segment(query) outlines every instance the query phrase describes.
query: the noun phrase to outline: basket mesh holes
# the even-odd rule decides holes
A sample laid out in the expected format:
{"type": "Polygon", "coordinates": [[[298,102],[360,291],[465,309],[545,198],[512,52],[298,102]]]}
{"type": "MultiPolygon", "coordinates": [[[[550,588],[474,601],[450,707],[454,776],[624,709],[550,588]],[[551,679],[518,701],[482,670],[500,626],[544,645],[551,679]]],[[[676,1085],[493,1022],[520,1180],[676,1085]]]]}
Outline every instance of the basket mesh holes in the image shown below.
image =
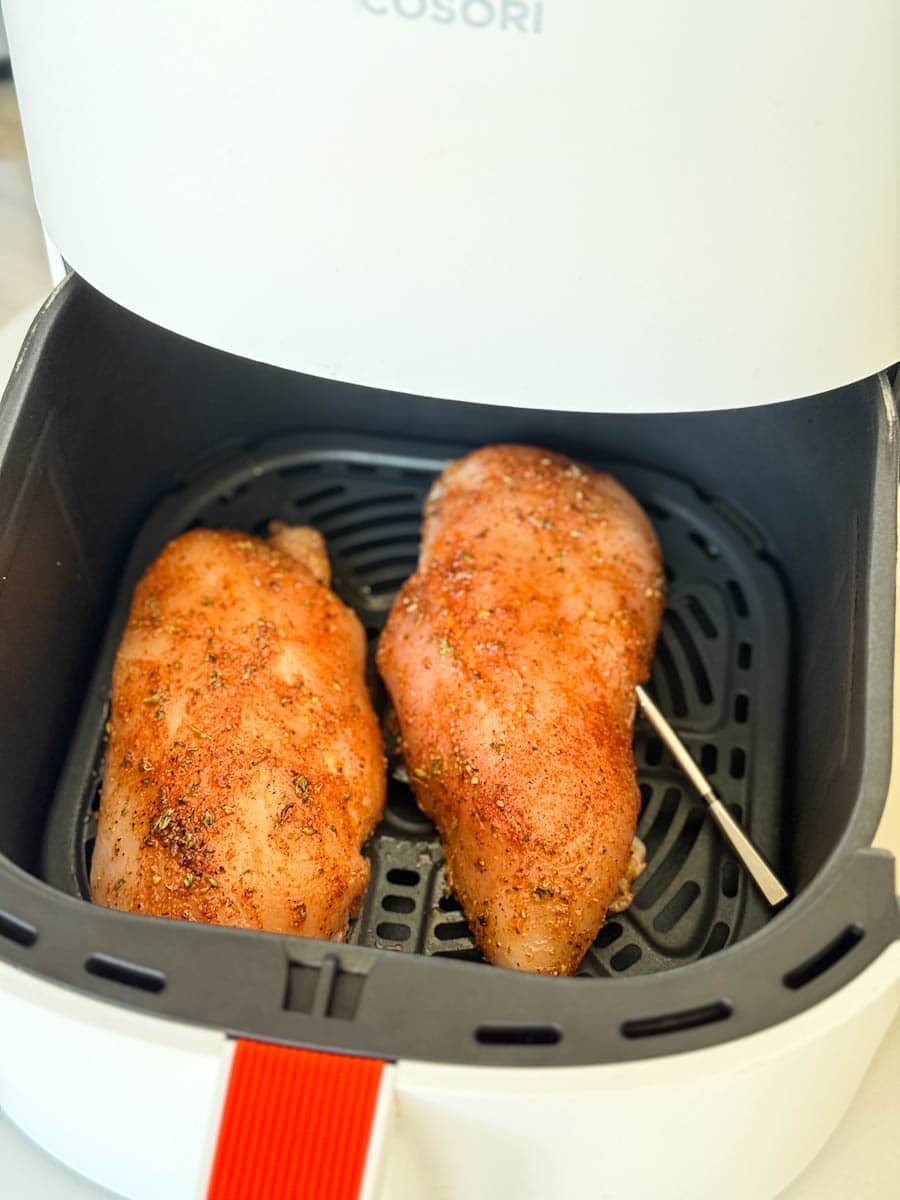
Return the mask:
{"type": "Polygon", "coordinates": [[[737,895],[739,883],[739,871],[736,861],[730,855],[724,858],[722,866],[722,893],[727,897],[732,898],[737,895]]]}
{"type": "Polygon", "coordinates": [[[345,493],[345,488],[341,485],[335,485],[323,488],[308,495],[297,497],[294,501],[294,507],[299,508],[306,508],[327,499],[330,499],[345,493]]]}
{"type": "Polygon", "coordinates": [[[442,896],[438,902],[438,906],[441,912],[449,913],[450,912],[462,912],[460,903],[455,896],[451,895],[442,896]]]}
{"type": "Polygon", "coordinates": [[[642,952],[639,946],[633,943],[625,946],[614,954],[610,961],[611,964],[615,970],[620,971],[626,970],[637,963],[642,956],[642,952]]]}
{"type": "Polygon", "coordinates": [[[645,761],[648,766],[658,766],[662,759],[663,747],[662,741],[655,737],[648,738],[645,750],[645,761]]]}
{"type": "Polygon", "coordinates": [[[431,823],[418,807],[413,796],[404,785],[392,780],[389,785],[386,812],[386,819],[408,832],[424,833],[432,831],[431,823]]]}
{"type": "Polygon", "coordinates": [[[374,504],[367,510],[367,516],[363,519],[342,524],[328,529],[328,537],[332,542],[342,545],[345,538],[359,536],[364,539],[365,545],[369,545],[367,534],[374,530],[391,530],[393,535],[397,529],[415,520],[415,539],[417,545],[419,520],[411,504],[400,510],[395,506],[389,508],[387,512],[380,511],[381,506],[374,504]]]}
{"type": "Polygon", "coordinates": [[[729,770],[731,777],[735,779],[741,779],[744,777],[746,768],[746,755],[744,750],[739,747],[734,747],[731,752],[729,770]]]}
{"type": "Polygon", "coordinates": [[[287,467],[281,468],[277,473],[281,478],[286,479],[302,478],[312,474],[316,474],[321,473],[326,464],[322,461],[316,460],[311,462],[301,463],[287,467]]]}
{"type": "Polygon", "coordinates": [[[603,949],[611,945],[620,938],[623,932],[623,926],[616,921],[610,921],[603,926],[597,936],[593,945],[599,949],[603,949]]]}
{"type": "Polygon", "coordinates": [[[394,913],[407,914],[412,912],[415,908],[415,900],[410,896],[388,895],[382,898],[381,905],[387,911],[394,913]]]}
{"type": "Polygon", "coordinates": [[[400,569],[396,564],[391,564],[394,572],[386,578],[374,581],[363,590],[375,596],[390,596],[397,592],[408,576],[415,568],[415,558],[407,561],[400,569]]]}
{"type": "Polygon", "coordinates": [[[674,843],[669,852],[659,865],[649,877],[643,876],[636,894],[634,903],[641,909],[648,909],[659,900],[683,868],[690,853],[696,842],[703,824],[705,812],[698,807],[693,807],[687,815],[674,843]]]}
{"type": "Polygon", "coordinates": [[[746,641],[739,643],[738,652],[738,667],[742,670],[749,670],[752,664],[752,644],[746,641]]]}
{"type": "Polygon", "coordinates": [[[394,884],[411,887],[418,885],[420,876],[418,872],[404,868],[392,868],[387,872],[387,876],[388,881],[394,884]]]}
{"type": "Polygon", "coordinates": [[[657,652],[653,670],[654,676],[659,672],[669,697],[669,706],[671,714],[677,718],[682,718],[688,715],[688,706],[686,694],[683,686],[671,652],[663,635],[657,643],[657,652]]]}
{"type": "Polygon", "coordinates": [[[747,618],[749,614],[749,610],[744,592],[739,583],[735,580],[729,580],[727,586],[734,608],[736,615],[740,618],[747,618]]]}
{"type": "Polygon", "coordinates": [[[715,745],[707,743],[702,746],[700,757],[700,766],[704,773],[708,776],[716,773],[718,762],[718,752],[715,745]]]}
{"type": "Polygon", "coordinates": [[[446,922],[437,925],[434,931],[437,938],[441,941],[449,941],[470,938],[470,933],[467,923],[463,920],[456,920],[458,921],[446,922]]]}
{"type": "Polygon", "coordinates": [[[686,881],[667,904],[660,911],[654,919],[653,926],[658,932],[669,933],[687,913],[701,894],[700,886],[695,881],[686,881]]]}
{"type": "Polygon", "coordinates": [[[249,488],[249,483],[244,483],[237,486],[233,489],[220,495],[217,499],[218,505],[226,505],[230,504],[236,499],[246,494],[249,488]]]}
{"type": "Polygon", "coordinates": [[[368,554],[375,550],[389,549],[395,547],[402,547],[405,552],[403,556],[403,561],[408,561],[413,555],[410,543],[414,539],[417,546],[419,533],[417,521],[415,528],[404,532],[394,532],[378,538],[364,538],[360,541],[342,547],[342,555],[351,559],[363,554],[368,554]]]}
{"type": "Polygon", "coordinates": [[[368,497],[353,500],[327,509],[319,514],[317,519],[331,536],[344,536],[350,530],[364,530],[378,527],[391,517],[379,511],[376,515],[372,510],[380,510],[400,505],[405,506],[418,501],[420,496],[417,492],[406,491],[383,494],[379,494],[375,503],[368,497]],[[336,519],[357,514],[368,514],[352,526],[345,525],[338,528],[329,528],[336,519]]]}
{"type": "Polygon", "coordinates": [[[376,933],[379,938],[386,941],[403,943],[410,939],[411,933],[409,926],[395,922],[382,922],[377,925],[376,929],[376,933]]]}
{"type": "Polygon", "coordinates": [[[749,713],[749,696],[745,693],[741,692],[736,695],[734,705],[734,718],[736,722],[744,724],[748,721],[749,713]]]}
{"type": "MultiPolygon", "coordinates": [[[[401,585],[415,569],[417,562],[417,556],[413,553],[408,551],[401,554],[389,555],[373,558],[368,556],[365,565],[366,572],[376,577],[388,571],[393,573],[391,577],[400,577],[401,585]],[[401,568],[399,576],[397,574],[396,568],[401,568]]],[[[376,578],[372,585],[380,581],[376,578]]]]}
{"type": "Polygon", "coordinates": [[[669,511],[659,502],[643,497],[638,500],[644,510],[650,515],[658,520],[667,520],[670,516],[669,511]]]}
{"type": "Polygon", "coordinates": [[[698,699],[705,706],[713,703],[713,693],[709,675],[699,649],[679,613],[671,609],[667,609],[665,614],[666,622],[682,652],[691,674],[698,699]]]}
{"type": "Polygon", "coordinates": [[[648,831],[642,837],[645,847],[647,861],[651,862],[664,839],[670,827],[681,800],[681,791],[674,786],[666,789],[659,809],[648,831]]]}
{"type": "Polygon", "coordinates": [[[712,618],[703,604],[696,596],[691,595],[687,597],[687,607],[703,635],[708,639],[712,640],[718,638],[718,630],[712,618]]]}
{"type": "Polygon", "coordinates": [[[730,933],[729,927],[725,922],[718,921],[713,925],[706,942],[701,952],[700,957],[704,957],[717,952],[726,946],[730,933]]]}

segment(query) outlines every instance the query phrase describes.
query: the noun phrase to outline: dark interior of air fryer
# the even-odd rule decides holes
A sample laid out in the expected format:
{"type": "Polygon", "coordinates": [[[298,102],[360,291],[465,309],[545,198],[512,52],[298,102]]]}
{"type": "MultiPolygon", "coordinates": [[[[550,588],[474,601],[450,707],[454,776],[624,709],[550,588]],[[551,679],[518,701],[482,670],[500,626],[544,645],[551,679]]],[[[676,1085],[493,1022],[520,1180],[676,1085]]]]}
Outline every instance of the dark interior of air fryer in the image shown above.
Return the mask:
{"type": "MultiPolygon", "coordinates": [[[[0,718],[4,802],[0,808],[0,851],[14,864],[72,897],[87,899],[110,668],[134,583],[167,539],[196,524],[262,532],[270,518],[315,525],[326,536],[338,592],[359,614],[373,647],[397,590],[416,565],[422,500],[433,477],[450,458],[486,442],[519,441],[550,447],[610,470],[638,497],[656,527],[663,550],[670,591],[650,689],[728,806],[797,894],[843,846],[868,843],[882,802],[863,778],[886,776],[886,765],[862,760],[866,742],[870,592],[875,572],[876,466],[884,438],[883,401],[873,381],[815,398],[753,409],[653,416],[587,414],[534,411],[412,397],[310,378],[243,360],[172,335],[120,309],[76,278],[26,381],[31,415],[13,424],[0,497],[10,517],[1,541],[0,650],[4,674],[0,718]]],[[[762,928],[770,915],[655,736],[639,721],[634,746],[642,803],[639,828],[649,860],[630,909],[607,920],[580,973],[618,978],[648,975],[708,957],[762,928]]],[[[439,841],[400,778],[391,777],[385,818],[367,848],[373,876],[350,941],[399,955],[480,961],[462,914],[445,885],[439,841]]],[[[370,657],[370,682],[382,715],[387,704],[370,657]]]]}
{"type": "MultiPolygon", "coordinates": [[[[326,536],[337,591],[362,619],[370,639],[369,685],[383,719],[389,708],[373,662],[376,640],[398,589],[416,565],[423,498],[435,474],[466,447],[397,437],[387,442],[347,432],[295,436],[242,448],[198,483],[165,500],[142,528],[119,589],[98,671],[99,677],[82,717],[86,756],[76,755],[64,780],[43,847],[43,874],[51,884],[87,899],[103,751],[107,680],[136,577],[171,537],[198,525],[264,534],[271,519],[313,525],[326,536]]],[[[773,858],[780,858],[782,746],[786,713],[785,668],[790,653],[785,595],[776,571],[730,507],[664,473],[621,463],[610,467],[643,503],[659,531],[669,583],[668,603],[653,681],[654,693],[682,730],[704,771],[717,782],[722,798],[773,858]]],[[[635,747],[643,803],[639,829],[649,860],[631,908],[607,922],[581,966],[582,975],[648,971],[711,953],[764,920],[764,910],[698,802],[689,795],[658,739],[640,726],[635,747]]],[[[385,818],[365,849],[373,869],[363,911],[351,928],[350,941],[380,948],[480,961],[457,901],[447,889],[437,831],[416,806],[399,761],[394,761],[385,818]]]]}

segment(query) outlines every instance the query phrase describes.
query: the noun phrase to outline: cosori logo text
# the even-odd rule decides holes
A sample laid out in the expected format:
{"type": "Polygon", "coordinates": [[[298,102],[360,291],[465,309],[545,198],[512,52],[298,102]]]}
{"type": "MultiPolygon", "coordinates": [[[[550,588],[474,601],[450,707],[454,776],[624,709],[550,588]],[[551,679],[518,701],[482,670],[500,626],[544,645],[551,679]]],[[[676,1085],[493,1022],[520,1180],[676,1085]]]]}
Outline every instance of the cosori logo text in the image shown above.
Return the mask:
{"type": "Polygon", "coordinates": [[[491,29],[500,31],[539,34],[543,31],[544,3],[521,0],[357,0],[358,8],[376,16],[399,18],[410,21],[421,21],[441,25],[456,25],[473,29],[491,29]]]}

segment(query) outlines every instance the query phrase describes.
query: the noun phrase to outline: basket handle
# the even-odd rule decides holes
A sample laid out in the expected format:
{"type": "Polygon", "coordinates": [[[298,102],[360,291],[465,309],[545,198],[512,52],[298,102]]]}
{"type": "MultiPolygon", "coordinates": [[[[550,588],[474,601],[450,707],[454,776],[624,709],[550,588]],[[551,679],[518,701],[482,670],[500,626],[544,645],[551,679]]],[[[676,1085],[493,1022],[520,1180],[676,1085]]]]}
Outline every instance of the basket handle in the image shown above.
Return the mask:
{"type": "Polygon", "coordinates": [[[380,1060],[311,1051],[239,1039],[236,1043],[205,1200],[346,1200],[376,1200],[380,1184],[380,1170],[391,1105],[394,1067],[380,1060]]]}

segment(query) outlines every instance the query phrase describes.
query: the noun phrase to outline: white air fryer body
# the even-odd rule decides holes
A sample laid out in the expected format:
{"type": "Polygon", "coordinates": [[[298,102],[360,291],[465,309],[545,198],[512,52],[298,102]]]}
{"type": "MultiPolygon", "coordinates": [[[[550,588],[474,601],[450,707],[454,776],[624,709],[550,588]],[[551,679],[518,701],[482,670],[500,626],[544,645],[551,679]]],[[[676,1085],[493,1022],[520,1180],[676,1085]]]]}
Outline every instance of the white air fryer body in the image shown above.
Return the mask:
{"type": "Polygon", "coordinates": [[[874,373],[895,361],[900,299],[897,144],[900,140],[896,61],[900,16],[895,0],[787,5],[771,0],[736,7],[711,0],[617,4],[596,0],[207,0],[96,0],[86,7],[59,0],[5,0],[38,207],[51,240],[83,278],[139,315],[209,345],[294,370],[408,393],[520,406],[592,411],[721,408],[811,395],[874,373]]]}
{"type": "MultiPolygon", "coordinates": [[[[534,1200],[583,1195],[588,1169],[601,1180],[596,1194],[612,1200],[633,1196],[646,1200],[721,1200],[724,1191],[735,1200],[773,1200],[812,1160],[843,1115],[897,1010],[900,945],[895,944],[849,985],[802,1016],[741,1040],[695,1052],[627,1064],[555,1069],[478,1068],[403,1061],[384,1069],[358,1200],[495,1199],[499,1194],[534,1200]],[[781,1097],[794,1097],[789,1129],[784,1127],[781,1097]]],[[[201,1200],[206,1194],[234,1046],[221,1032],[161,1021],[66,993],[0,964],[0,1017],[20,1031],[4,1066],[0,1101],[25,1132],[68,1165],[132,1200],[201,1200]],[[122,1096],[122,1078],[134,1080],[134,1095],[122,1096]]]]}
{"type": "MultiPolygon", "coordinates": [[[[408,394],[548,410],[655,412],[757,405],[820,393],[880,371],[897,359],[900,322],[900,105],[896,56],[900,22],[897,0],[812,4],[575,0],[97,0],[3,0],[37,202],[48,237],[68,264],[98,290],[145,319],[210,346],[287,369],[408,394]]],[[[600,1165],[603,1196],[773,1198],[815,1155],[842,1115],[899,1004],[896,944],[835,996],[780,1026],[695,1053],[606,1066],[505,1070],[401,1061],[385,1071],[361,1195],[374,1199],[576,1195],[585,1189],[582,1159],[602,1128],[620,1148],[600,1165]],[[793,1129],[774,1128],[772,1099],[795,1095],[793,1129]]],[[[23,1130],[68,1164],[134,1200],[204,1196],[232,1051],[222,1030],[190,1028],[98,1002],[0,966],[0,1030],[17,1030],[3,1045],[0,1105],[23,1130]],[[125,1070],[135,1085],[127,1098],[115,1084],[125,1070]]]]}

